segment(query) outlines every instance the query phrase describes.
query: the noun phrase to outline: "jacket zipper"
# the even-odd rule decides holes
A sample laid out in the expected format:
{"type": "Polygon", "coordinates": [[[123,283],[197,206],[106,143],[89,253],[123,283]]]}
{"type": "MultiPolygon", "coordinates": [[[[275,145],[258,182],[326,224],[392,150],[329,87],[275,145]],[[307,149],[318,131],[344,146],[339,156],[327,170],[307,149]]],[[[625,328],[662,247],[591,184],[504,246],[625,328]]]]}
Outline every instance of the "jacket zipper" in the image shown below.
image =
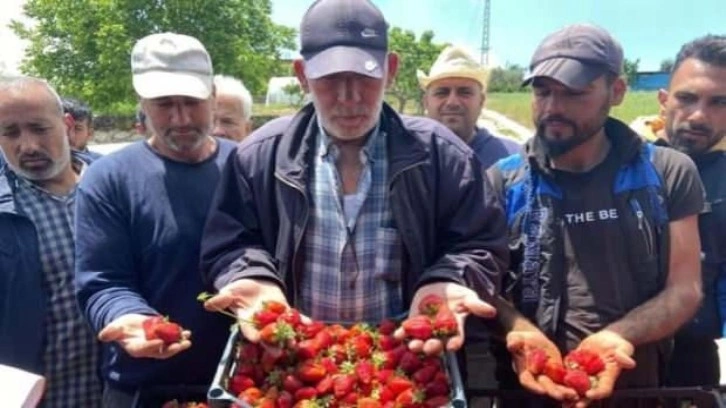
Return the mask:
{"type": "Polygon", "coordinates": [[[650,231],[650,226],[640,205],[637,199],[631,197],[630,201],[631,207],[637,219],[638,227],[642,235],[646,245],[646,249],[648,256],[652,256],[654,254],[653,250],[653,246],[652,237],[650,231]]]}
{"type": "Polygon", "coordinates": [[[291,269],[292,273],[292,282],[293,286],[291,303],[295,307],[300,307],[297,304],[298,293],[297,274],[297,258],[301,242],[305,231],[309,216],[309,205],[306,194],[303,188],[295,184],[283,177],[276,174],[276,176],[280,181],[299,192],[303,196],[305,203],[305,216],[304,216],[301,230],[298,235],[294,240],[294,244],[291,269]]]}

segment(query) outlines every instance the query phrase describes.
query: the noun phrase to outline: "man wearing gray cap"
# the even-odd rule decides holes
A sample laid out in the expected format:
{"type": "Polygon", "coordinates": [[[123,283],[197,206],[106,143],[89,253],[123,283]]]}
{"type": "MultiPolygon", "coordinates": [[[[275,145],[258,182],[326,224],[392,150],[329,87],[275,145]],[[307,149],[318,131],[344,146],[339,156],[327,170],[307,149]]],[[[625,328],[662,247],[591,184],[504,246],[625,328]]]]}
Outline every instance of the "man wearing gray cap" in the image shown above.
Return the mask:
{"type": "Polygon", "coordinates": [[[554,362],[561,362],[563,354],[575,349],[589,349],[605,357],[606,367],[596,383],[578,403],[609,397],[613,388],[656,387],[662,383],[661,372],[666,356],[665,341],[696,312],[701,299],[697,216],[703,205],[703,189],[693,162],[683,153],[645,143],[621,121],[608,116],[611,108],[621,102],[627,89],[622,74],[623,53],[620,44],[602,28],[581,24],[569,26],[546,37],[535,51],[525,83],[533,88],[533,116],[537,133],[525,146],[525,152],[502,160],[488,172],[495,188],[505,200],[513,262],[503,285],[505,296],[516,309],[504,302],[498,303],[499,319],[506,334],[506,345],[515,363],[503,362],[500,371],[529,390],[558,399],[578,399],[575,390],[553,384],[545,375],[537,376],[527,370],[524,356],[531,347],[543,348],[554,362]]]}
{"type": "MultiPolygon", "coordinates": [[[[278,119],[257,130],[240,146],[226,169],[205,229],[202,257],[203,276],[220,291],[206,303],[210,309],[231,308],[243,319],[264,300],[288,302],[315,319],[346,322],[373,321],[399,316],[409,310],[416,314],[420,298],[431,293],[442,295],[457,313],[460,326],[468,313],[491,317],[495,311],[479,297],[487,299],[497,290],[500,273],[507,262],[503,214],[472,151],[446,127],[430,119],[401,117],[383,102],[384,89],[394,80],[398,65],[397,55],[388,52],[387,24],[381,12],[368,0],[318,0],[305,13],[301,27],[302,58],[293,65],[303,89],[311,93],[313,101],[294,116],[278,119]]],[[[434,339],[424,344],[420,340],[410,346],[432,353],[445,345],[434,339]]],[[[455,350],[462,345],[463,335],[451,338],[445,346],[455,350]]],[[[244,324],[245,335],[254,340],[259,334],[244,324]]]]}
{"type": "Polygon", "coordinates": [[[223,165],[234,146],[232,142],[211,137],[214,100],[213,71],[210,57],[203,45],[195,38],[174,33],[160,33],[141,38],[130,53],[133,85],[140,99],[150,137],[105,157],[90,169],[79,188],[77,202],[76,282],[79,305],[104,346],[102,374],[107,384],[104,394],[104,407],[128,407],[137,389],[170,384],[210,384],[229,331],[230,322],[221,315],[206,313],[196,302],[197,293],[205,290],[198,271],[201,232],[223,165]],[[184,338],[177,343],[165,346],[161,340],[146,340],[141,323],[148,317],[157,315],[167,316],[185,328],[184,338]],[[197,333],[190,343],[189,332],[197,333]]]}

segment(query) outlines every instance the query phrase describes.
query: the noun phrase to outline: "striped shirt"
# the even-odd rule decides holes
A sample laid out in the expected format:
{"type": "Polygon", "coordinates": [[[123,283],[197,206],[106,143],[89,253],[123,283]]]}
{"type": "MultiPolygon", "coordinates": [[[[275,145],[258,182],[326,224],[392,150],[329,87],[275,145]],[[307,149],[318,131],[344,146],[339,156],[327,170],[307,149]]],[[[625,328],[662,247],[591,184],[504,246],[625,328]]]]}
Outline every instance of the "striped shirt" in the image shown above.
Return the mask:
{"type": "Polygon", "coordinates": [[[74,291],[74,209],[75,187],[68,195],[60,196],[52,194],[21,178],[16,178],[15,198],[21,212],[32,221],[37,232],[44,284],[44,289],[48,295],[44,354],[43,358],[47,385],[43,403],[43,407],[97,407],[101,405],[101,384],[98,374],[98,346],[94,336],[78,308],[74,291]]]}
{"type": "Polygon", "coordinates": [[[365,321],[376,322],[385,317],[397,316],[403,311],[401,285],[402,247],[400,235],[395,227],[387,194],[387,179],[388,167],[385,132],[375,129],[361,151],[360,158],[364,166],[354,194],[343,196],[340,178],[336,165],[339,153],[337,148],[320,127],[310,186],[311,208],[303,246],[305,260],[300,285],[300,307],[303,312],[316,319],[328,321],[345,322],[365,321]]]}

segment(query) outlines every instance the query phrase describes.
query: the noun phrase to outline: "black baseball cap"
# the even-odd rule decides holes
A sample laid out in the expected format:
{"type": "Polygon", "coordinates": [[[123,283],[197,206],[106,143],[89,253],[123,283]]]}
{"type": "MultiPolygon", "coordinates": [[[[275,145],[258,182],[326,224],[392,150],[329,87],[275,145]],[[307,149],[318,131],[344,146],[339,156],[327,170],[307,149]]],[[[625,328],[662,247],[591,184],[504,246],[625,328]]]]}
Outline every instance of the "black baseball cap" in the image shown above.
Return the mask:
{"type": "Polygon", "coordinates": [[[603,28],[589,24],[574,24],[566,27],[549,35],[540,43],[531,60],[529,68],[530,72],[524,79],[523,86],[529,84],[535,77],[550,77],[572,89],[582,89],[599,77],[607,73],[622,75],[623,57],[623,51],[621,45],[603,28]]]}
{"type": "Polygon", "coordinates": [[[301,53],[305,62],[305,75],[313,79],[340,72],[352,72],[376,78],[382,78],[385,71],[386,57],[388,50],[388,25],[379,9],[368,0],[317,0],[309,8],[303,17],[300,29],[301,53]]]}

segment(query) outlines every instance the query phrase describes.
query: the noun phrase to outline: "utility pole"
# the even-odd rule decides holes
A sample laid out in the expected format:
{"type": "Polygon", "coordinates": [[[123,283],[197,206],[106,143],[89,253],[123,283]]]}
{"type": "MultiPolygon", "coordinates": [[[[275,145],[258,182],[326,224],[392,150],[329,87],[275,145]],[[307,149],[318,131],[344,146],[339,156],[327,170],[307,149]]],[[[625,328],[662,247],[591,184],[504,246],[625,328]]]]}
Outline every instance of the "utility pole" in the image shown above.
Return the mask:
{"type": "Polygon", "coordinates": [[[485,66],[489,65],[490,36],[490,22],[491,14],[490,5],[490,0],[484,0],[483,22],[482,25],[481,52],[481,58],[480,63],[485,66]]]}

